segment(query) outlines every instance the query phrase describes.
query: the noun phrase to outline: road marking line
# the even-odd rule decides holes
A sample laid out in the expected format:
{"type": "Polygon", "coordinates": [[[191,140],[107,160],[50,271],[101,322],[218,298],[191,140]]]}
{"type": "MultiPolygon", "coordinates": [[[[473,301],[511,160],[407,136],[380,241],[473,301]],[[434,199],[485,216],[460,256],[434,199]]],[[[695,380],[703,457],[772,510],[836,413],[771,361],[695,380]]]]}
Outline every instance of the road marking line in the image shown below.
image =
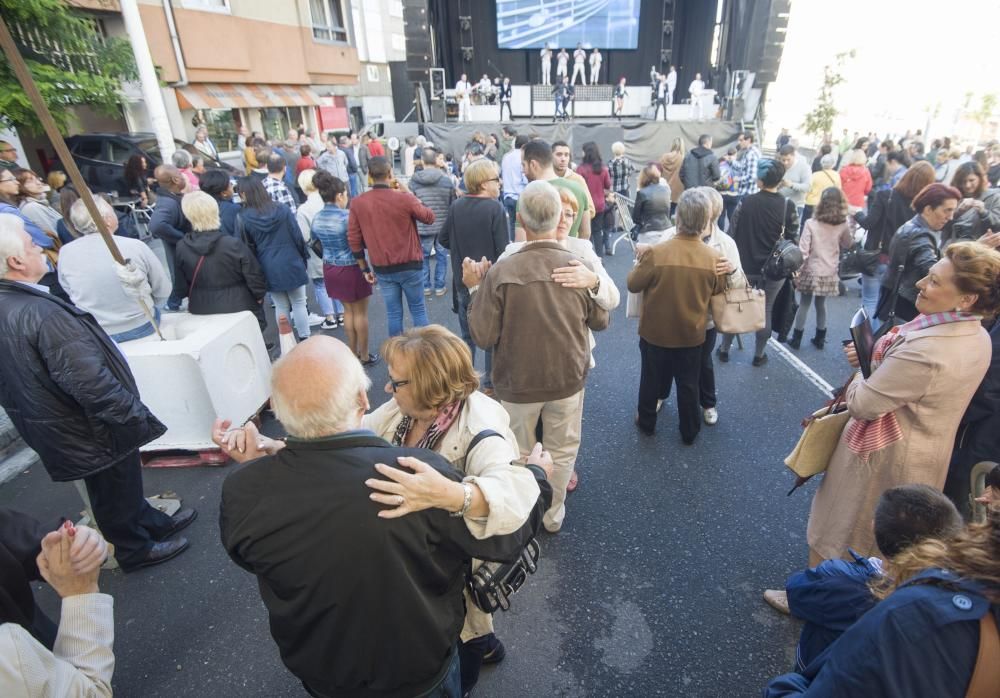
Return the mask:
{"type": "Polygon", "coordinates": [[[804,376],[807,380],[817,387],[825,394],[827,398],[832,398],[834,388],[810,367],[788,349],[772,337],[769,340],[769,346],[779,353],[782,357],[804,376]]]}

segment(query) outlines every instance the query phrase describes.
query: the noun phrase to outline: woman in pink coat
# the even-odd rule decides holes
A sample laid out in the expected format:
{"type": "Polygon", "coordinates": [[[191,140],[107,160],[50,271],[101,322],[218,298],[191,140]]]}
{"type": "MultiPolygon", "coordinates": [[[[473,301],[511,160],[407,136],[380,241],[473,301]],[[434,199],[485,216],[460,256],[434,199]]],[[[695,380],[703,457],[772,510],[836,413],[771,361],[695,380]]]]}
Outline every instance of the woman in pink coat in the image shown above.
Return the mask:
{"type": "Polygon", "coordinates": [[[841,184],[849,207],[849,213],[853,214],[865,208],[867,196],[873,186],[871,175],[865,164],[866,160],[865,153],[860,150],[852,150],[848,155],[848,162],[840,171],[841,184]]]}

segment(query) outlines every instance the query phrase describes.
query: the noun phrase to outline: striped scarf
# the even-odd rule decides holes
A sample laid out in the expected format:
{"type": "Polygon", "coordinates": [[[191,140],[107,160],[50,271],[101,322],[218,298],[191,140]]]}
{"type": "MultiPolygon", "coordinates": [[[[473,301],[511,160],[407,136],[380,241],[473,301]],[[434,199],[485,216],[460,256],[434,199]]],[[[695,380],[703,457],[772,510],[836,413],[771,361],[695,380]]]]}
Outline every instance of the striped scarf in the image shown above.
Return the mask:
{"type": "MultiPolygon", "coordinates": [[[[442,407],[434,421],[414,447],[435,450],[445,434],[460,415],[464,402],[460,400],[442,407]]],[[[415,421],[408,415],[401,420],[394,433],[392,441],[394,446],[402,446],[415,421]]]]}
{"type": "MultiPolygon", "coordinates": [[[[902,430],[894,412],[890,412],[871,420],[861,420],[852,418],[847,430],[846,442],[851,451],[867,463],[870,454],[887,447],[903,438],[902,430]]],[[[874,346],[871,361],[872,375],[885,359],[891,348],[902,342],[909,331],[920,330],[943,324],[973,320],[981,320],[980,316],[965,312],[950,311],[926,315],[922,314],[903,325],[892,327],[874,346]]]]}

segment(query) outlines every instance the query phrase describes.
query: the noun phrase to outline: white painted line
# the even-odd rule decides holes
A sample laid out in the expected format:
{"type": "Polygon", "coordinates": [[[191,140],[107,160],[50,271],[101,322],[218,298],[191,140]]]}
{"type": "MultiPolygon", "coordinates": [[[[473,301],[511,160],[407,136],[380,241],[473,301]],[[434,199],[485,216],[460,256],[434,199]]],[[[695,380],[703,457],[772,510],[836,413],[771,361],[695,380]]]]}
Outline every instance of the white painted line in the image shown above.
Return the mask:
{"type": "Polygon", "coordinates": [[[810,367],[781,343],[777,342],[775,338],[769,338],[769,347],[773,349],[778,353],[810,382],[822,391],[827,398],[832,398],[834,388],[810,367]]]}

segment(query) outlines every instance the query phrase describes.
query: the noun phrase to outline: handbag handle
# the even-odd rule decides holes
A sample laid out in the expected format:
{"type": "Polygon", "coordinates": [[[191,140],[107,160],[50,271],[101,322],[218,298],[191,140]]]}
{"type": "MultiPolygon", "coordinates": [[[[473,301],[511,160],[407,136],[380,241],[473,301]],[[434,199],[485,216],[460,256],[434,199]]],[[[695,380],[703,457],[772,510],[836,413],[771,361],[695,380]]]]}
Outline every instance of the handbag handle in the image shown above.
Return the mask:
{"type": "Polygon", "coordinates": [[[849,377],[836,396],[836,397],[831,400],[825,416],[833,414],[839,406],[846,403],[846,391],[849,386],[856,378],[857,372],[853,372],[849,377]]]}

